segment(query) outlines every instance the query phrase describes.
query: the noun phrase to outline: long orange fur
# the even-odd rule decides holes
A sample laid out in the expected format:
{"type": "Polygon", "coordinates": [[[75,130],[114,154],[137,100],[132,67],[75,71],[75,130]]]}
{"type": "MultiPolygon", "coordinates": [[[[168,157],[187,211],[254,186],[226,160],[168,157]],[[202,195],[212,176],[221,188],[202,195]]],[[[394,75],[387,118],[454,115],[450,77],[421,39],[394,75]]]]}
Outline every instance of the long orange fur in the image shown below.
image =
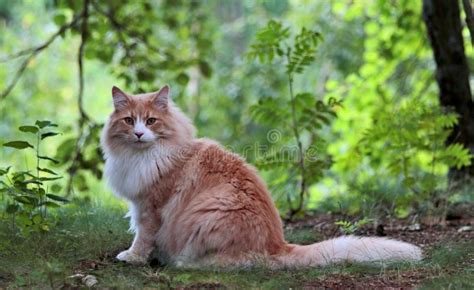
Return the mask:
{"type": "Polygon", "coordinates": [[[130,207],[131,227],[135,232],[135,238],[130,248],[116,256],[120,260],[136,264],[145,263],[155,246],[167,263],[177,266],[188,267],[217,266],[228,267],[233,266],[263,264],[271,268],[314,266],[343,261],[421,260],[421,249],[408,243],[380,238],[361,238],[350,236],[342,237],[307,246],[291,245],[284,240],[281,220],[263,180],[259,177],[255,168],[248,164],[239,156],[225,150],[213,140],[195,138],[195,128],[189,120],[169,98],[169,87],[165,86],[159,92],[137,95],[127,94],[114,86],[112,92],[115,109],[104,129],[101,143],[106,160],[105,175],[115,193],[129,202],[130,207]]]}

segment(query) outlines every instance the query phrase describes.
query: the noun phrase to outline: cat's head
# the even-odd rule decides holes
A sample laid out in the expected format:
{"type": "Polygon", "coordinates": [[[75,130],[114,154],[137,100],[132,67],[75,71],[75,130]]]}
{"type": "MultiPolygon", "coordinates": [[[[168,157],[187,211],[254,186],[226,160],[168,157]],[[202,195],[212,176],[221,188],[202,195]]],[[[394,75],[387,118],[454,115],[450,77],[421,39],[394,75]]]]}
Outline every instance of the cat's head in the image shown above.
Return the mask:
{"type": "Polygon", "coordinates": [[[140,151],[158,147],[163,148],[169,148],[183,145],[189,143],[194,137],[195,131],[194,127],[189,120],[173,103],[169,97],[170,90],[169,86],[165,86],[156,92],[136,95],[127,94],[120,89],[114,86],[112,89],[112,94],[114,109],[104,129],[101,142],[106,152],[115,153],[120,153],[126,151],[140,151]]]}

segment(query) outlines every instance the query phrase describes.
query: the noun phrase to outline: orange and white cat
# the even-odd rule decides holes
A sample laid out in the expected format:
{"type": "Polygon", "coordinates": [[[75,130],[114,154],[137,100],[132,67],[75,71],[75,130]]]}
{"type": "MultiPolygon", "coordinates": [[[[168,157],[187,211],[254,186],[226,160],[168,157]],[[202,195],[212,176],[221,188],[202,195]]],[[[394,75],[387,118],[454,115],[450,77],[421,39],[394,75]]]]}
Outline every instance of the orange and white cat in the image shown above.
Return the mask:
{"type": "Polygon", "coordinates": [[[191,122],[169,98],[169,86],[164,86],[159,92],[135,95],[126,94],[115,86],[112,90],[113,101],[115,109],[104,128],[101,143],[106,160],[105,175],[114,192],[128,201],[131,220],[131,229],[136,233],[133,242],[129,249],[118,254],[117,259],[135,264],[144,264],[156,246],[168,264],[185,267],[254,265],[258,263],[273,268],[318,266],[343,261],[421,260],[422,254],[420,248],[407,243],[383,238],[345,236],[306,246],[290,244],[284,240],[281,220],[264,183],[254,168],[237,155],[227,151],[211,139],[195,139],[195,129],[191,122]]]}

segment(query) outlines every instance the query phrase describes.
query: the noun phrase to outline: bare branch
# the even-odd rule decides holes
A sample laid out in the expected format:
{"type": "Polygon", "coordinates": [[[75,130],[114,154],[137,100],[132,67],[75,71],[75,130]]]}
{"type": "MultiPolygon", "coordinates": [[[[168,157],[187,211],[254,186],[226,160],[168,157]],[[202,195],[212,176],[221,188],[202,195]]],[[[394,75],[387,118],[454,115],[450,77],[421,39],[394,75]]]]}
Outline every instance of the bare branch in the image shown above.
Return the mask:
{"type": "Polygon", "coordinates": [[[13,79],[10,83],[0,94],[0,100],[1,100],[8,96],[13,89],[16,85],[26,69],[30,61],[36,56],[50,45],[55,39],[66,31],[71,28],[82,18],[82,14],[76,16],[72,21],[64,25],[45,42],[39,46],[26,49],[6,57],[0,60],[0,63],[9,61],[18,58],[22,56],[29,55],[22,63],[19,69],[17,70],[13,79]]]}
{"type": "Polygon", "coordinates": [[[83,122],[90,120],[84,110],[83,105],[84,80],[83,65],[84,49],[88,34],[88,22],[89,13],[88,8],[89,4],[89,0],[84,0],[83,18],[81,28],[81,42],[79,48],[77,63],[78,62],[79,81],[78,104],[79,111],[80,115],[80,119],[83,122]]]}
{"type": "Polygon", "coordinates": [[[27,59],[23,61],[20,67],[16,72],[14,77],[10,84],[0,93],[0,100],[4,99],[13,89],[16,85],[19,80],[26,69],[29,63],[34,57],[37,53],[32,53],[27,59]]]}
{"type": "Polygon", "coordinates": [[[79,168],[79,163],[82,159],[81,149],[87,136],[86,131],[86,123],[93,123],[86,113],[83,106],[84,84],[84,70],[83,66],[84,50],[87,41],[88,33],[89,4],[89,0],[84,0],[83,5],[83,10],[82,14],[83,16],[81,26],[81,40],[77,56],[78,70],[79,89],[78,90],[78,101],[79,119],[78,123],[79,127],[79,132],[77,140],[75,145],[75,149],[74,154],[71,165],[68,170],[69,176],[67,184],[66,194],[68,195],[71,193],[73,180],[76,173],[79,168]]]}
{"type": "Polygon", "coordinates": [[[47,41],[40,45],[35,47],[28,48],[24,50],[17,52],[13,54],[0,59],[0,62],[7,62],[9,61],[25,55],[30,54],[41,51],[49,46],[56,38],[62,34],[67,30],[72,27],[81,19],[82,15],[83,14],[80,14],[73,18],[72,22],[67,23],[60,27],[60,28],[57,32],[50,36],[50,37],[47,41]]]}

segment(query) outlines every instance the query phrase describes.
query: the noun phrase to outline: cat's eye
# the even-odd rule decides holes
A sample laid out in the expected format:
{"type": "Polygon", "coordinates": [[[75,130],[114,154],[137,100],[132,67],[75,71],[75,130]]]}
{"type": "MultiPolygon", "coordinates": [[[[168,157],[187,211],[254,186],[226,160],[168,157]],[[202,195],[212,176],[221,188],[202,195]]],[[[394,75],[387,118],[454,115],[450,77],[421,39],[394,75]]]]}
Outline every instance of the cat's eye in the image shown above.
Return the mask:
{"type": "Polygon", "coordinates": [[[147,125],[151,125],[155,123],[156,122],[156,118],[148,118],[146,122],[147,125]]]}
{"type": "Polygon", "coordinates": [[[133,118],[129,117],[125,117],[127,118],[124,118],[125,123],[129,125],[133,125],[134,123],[134,122],[133,118]]]}

